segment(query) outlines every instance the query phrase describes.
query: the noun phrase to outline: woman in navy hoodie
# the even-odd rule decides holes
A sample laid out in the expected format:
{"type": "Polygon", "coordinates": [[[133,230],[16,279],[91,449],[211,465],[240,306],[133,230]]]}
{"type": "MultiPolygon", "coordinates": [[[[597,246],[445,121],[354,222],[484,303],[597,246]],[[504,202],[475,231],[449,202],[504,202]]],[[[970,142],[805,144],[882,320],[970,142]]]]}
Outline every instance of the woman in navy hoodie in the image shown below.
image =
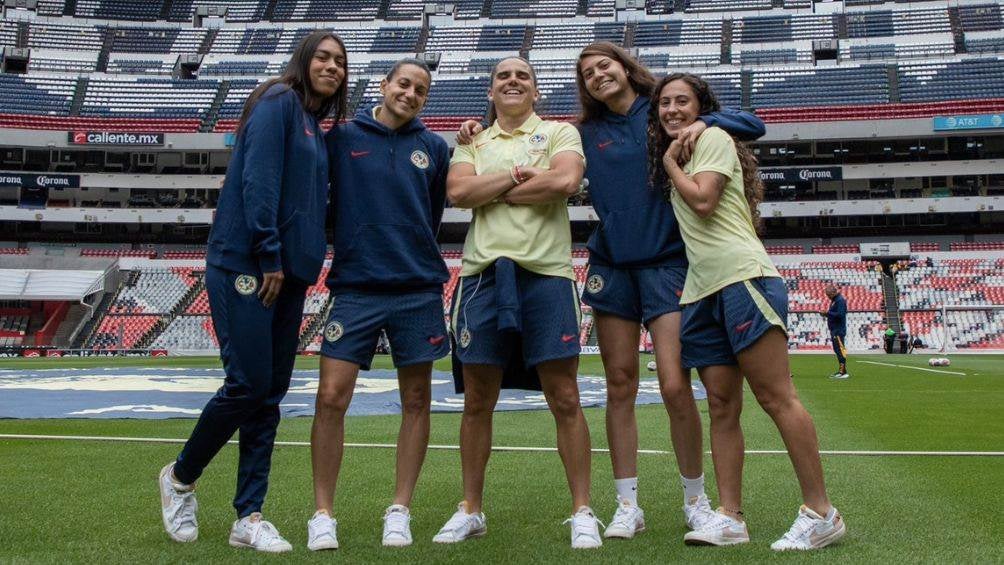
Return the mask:
{"type": "Polygon", "coordinates": [[[402,420],[397,446],[396,486],[393,501],[384,515],[383,546],[404,546],[412,544],[409,506],[429,441],[432,362],[449,354],[442,294],[448,275],[436,239],[445,204],[445,186],[449,163],[448,145],[441,137],[427,130],[417,117],[427,101],[432,76],[426,64],[415,59],[403,59],[395,64],[379,87],[384,100],[377,107],[361,109],[353,120],[328,132],[328,153],[331,164],[330,218],[335,231],[335,253],[327,283],[335,301],[324,329],[320,376],[311,441],[316,512],[308,523],[308,547],[313,550],[338,548],[336,522],[332,514],[333,500],[343,452],[344,420],[360,368],[368,371],[382,330],[388,336],[400,386],[402,420]]]}
{"type": "Polygon", "coordinates": [[[192,434],[176,460],[162,469],[159,481],[164,526],[172,539],[184,543],[197,539],[195,483],[214,456],[239,429],[240,439],[237,491],[233,502],[238,518],[231,529],[229,545],[269,552],[289,551],[291,547],[271,523],[262,519],[261,510],[268,485],[272,450],[280,417],[279,404],[288,388],[295,359],[306,289],[317,280],[325,254],[325,206],[327,198],[328,161],[319,121],[333,114],[336,121],[343,117],[347,102],[347,64],[344,44],[335,34],[318,30],[301,40],[282,76],[267,81],[255,89],[246,101],[237,131],[237,138],[209,238],[205,281],[226,376],[223,385],[204,408],[192,434]]]}

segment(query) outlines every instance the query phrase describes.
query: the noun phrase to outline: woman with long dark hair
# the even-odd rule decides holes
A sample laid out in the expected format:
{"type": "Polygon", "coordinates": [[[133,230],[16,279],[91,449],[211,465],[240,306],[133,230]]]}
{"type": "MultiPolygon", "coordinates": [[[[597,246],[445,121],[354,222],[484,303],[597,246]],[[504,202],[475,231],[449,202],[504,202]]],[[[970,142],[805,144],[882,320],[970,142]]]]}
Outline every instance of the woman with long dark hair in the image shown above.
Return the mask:
{"type": "Polygon", "coordinates": [[[316,281],[323,263],[326,245],[324,230],[328,180],[328,162],[320,121],[330,116],[340,121],[347,105],[347,64],[345,46],[335,34],[319,30],[305,37],[295,49],[283,75],[259,85],[246,101],[208,244],[206,282],[214,326],[226,375],[223,385],[204,408],[192,434],[175,461],[162,468],[159,479],[163,522],[169,536],[180,543],[194,541],[198,535],[194,487],[204,469],[237,430],[240,434],[237,490],[233,503],[237,516],[228,538],[230,545],[268,552],[290,551],[292,547],[261,514],[267,488],[273,446],[280,417],[279,404],[288,388],[295,359],[306,289],[316,281]]]}
{"type": "Polygon", "coordinates": [[[719,103],[707,82],[693,74],[675,73],[663,78],[654,88],[649,116],[648,148],[652,184],[664,190],[678,220],[690,265],[680,299],[683,306],[681,337],[683,365],[687,368],[696,368],[707,391],[711,425],[712,456],[721,505],[713,517],[683,537],[688,545],[733,545],[750,541],[740,501],[744,447],[740,418],[743,401],[743,377],[780,432],[800,484],[803,503],[790,530],[770,546],[777,551],[821,548],[840,539],[847,530],[841,516],[827,498],[814,423],[799,399],[789,373],[787,333],[787,292],[785,282],[770,260],[757,234],[759,204],[763,189],[751,151],[720,128],[708,128],[698,140],[690,157],[684,156],[679,133],[703,114],[719,110],[719,103]]]}
{"type": "MultiPolygon", "coordinates": [[[[588,241],[589,269],[582,300],[593,309],[598,341],[607,381],[606,426],[618,506],[605,532],[606,537],[631,538],[645,527],[644,514],[638,503],[637,428],[634,409],[639,383],[638,336],[643,325],[652,337],[661,393],[670,421],[670,433],[684,494],[682,506],[686,525],[693,530],[714,514],[704,488],[701,425],[688,371],[683,368],[680,358],[680,295],[688,268],[683,244],[672,207],[649,182],[645,148],[650,97],[656,82],[647,69],[621,48],[610,42],[598,42],[585,47],[578,57],[575,73],[581,109],[579,126],[588,165],[589,195],[600,222],[588,241]]],[[[745,139],[754,139],[764,134],[763,122],[748,112],[717,109],[703,113],[680,133],[685,152],[693,147],[707,127],[717,126],[745,139]]]]}
{"type": "Polygon", "coordinates": [[[449,354],[449,341],[443,313],[443,284],[450,278],[436,240],[445,204],[449,149],[444,139],[426,128],[418,116],[427,102],[431,85],[431,72],[423,62],[410,58],[397,61],[380,84],[381,104],[359,109],[354,119],[331,130],[327,137],[332,172],[330,218],[334,229],[334,258],[327,282],[335,301],[324,328],[319,381],[311,441],[311,449],[316,512],[308,523],[308,549],[315,550],[338,548],[337,525],[332,510],[344,447],[344,422],[360,368],[369,369],[381,332],[386,332],[398,376],[402,416],[397,445],[396,486],[392,503],[384,513],[383,546],[406,546],[412,544],[410,503],[429,444],[432,362],[449,354]]]}

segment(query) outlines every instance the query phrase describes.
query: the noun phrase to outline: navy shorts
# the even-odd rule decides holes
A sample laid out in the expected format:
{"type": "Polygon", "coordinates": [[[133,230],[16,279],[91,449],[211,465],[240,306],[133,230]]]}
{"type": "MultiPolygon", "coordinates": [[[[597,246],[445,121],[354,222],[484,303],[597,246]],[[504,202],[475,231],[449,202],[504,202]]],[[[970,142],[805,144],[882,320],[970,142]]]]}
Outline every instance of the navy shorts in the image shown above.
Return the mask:
{"type": "MultiPolygon", "coordinates": [[[[581,314],[575,282],[565,277],[539,275],[516,266],[516,283],[520,308],[519,315],[521,330],[518,339],[522,349],[525,366],[531,368],[545,361],[577,357],[580,352],[579,338],[581,314]]],[[[515,332],[500,332],[496,296],[495,271],[493,266],[478,274],[461,278],[453,302],[451,322],[460,361],[465,364],[483,364],[505,367],[516,343],[515,332]]]]}
{"type": "Polygon", "coordinates": [[[381,330],[387,333],[395,368],[429,362],[445,357],[449,354],[449,343],[443,309],[442,294],[434,292],[420,292],[400,294],[375,294],[349,293],[336,295],[328,320],[322,330],[323,341],[320,355],[359,364],[364,371],[369,369],[374,355],[381,330]]]}
{"type": "Polygon", "coordinates": [[[784,279],[776,277],[761,277],[734,283],[694,303],[685,305],[683,309],[681,330],[682,360],[685,368],[696,368],[719,365],[737,365],[736,354],[751,345],[772,327],[778,327],[785,332],[788,311],[787,290],[784,279]]]}
{"type": "Polygon", "coordinates": [[[590,265],[586,282],[581,300],[596,311],[645,324],[664,314],[681,311],[679,300],[686,279],[687,267],[668,266],[645,268],[627,269],[598,265],[590,265]]]}

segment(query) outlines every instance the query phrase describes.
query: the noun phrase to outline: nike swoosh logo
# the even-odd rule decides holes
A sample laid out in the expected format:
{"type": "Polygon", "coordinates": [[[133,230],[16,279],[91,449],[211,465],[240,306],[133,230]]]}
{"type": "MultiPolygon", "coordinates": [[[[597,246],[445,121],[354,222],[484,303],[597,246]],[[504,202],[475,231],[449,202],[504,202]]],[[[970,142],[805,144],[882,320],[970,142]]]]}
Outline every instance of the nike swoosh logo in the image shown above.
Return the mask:
{"type": "Polygon", "coordinates": [[[752,324],[752,320],[750,320],[735,326],[735,331],[740,332],[742,332],[748,329],[752,324]]]}
{"type": "Polygon", "coordinates": [[[577,337],[574,335],[561,335],[561,340],[566,343],[568,343],[575,339],[577,337]]]}
{"type": "Polygon", "coordinates": [[[441,344],[444,340],[446,336],[440,335],[441,336],[431,337],[428,339],[429,343],[433,345],[437,345],[441,344]]]}
{"type": "Polygon", "coordinates": [[[601,150],[605,149],[605,148],[613,143],[613,140],[610,140],[597,144],[597,147],[601,150]]]}
{"type": "Polygon", "coordinates": [[[352,151],[351,150],[350,155],[352,158],[356,158],[364,156],[369,154],[371,152],[368,150],[365,151],[352,151]]]}

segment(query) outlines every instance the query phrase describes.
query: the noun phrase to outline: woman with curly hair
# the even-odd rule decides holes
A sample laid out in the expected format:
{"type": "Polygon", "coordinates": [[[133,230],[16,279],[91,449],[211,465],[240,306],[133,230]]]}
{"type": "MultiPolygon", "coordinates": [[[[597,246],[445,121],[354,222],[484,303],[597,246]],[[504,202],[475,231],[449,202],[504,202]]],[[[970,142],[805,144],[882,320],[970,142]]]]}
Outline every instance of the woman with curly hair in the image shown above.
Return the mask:
{"type": "Polygon", "coordinates": [[[689,267],[680,302],[683,307],[681,337],[683,363],[686,368],[697,368],[708,394],[713,460],[721,504],[714,518],[683,537],[690,545],[733,545],[750,541],[741,506],[741,489],[744,443],[740,422],[743,375],[759,403],[780,430],[801,488],[803,503],[790,530],[770,546],[775,550],[806,550],[824,547],[840,539],[847,530],[839,512],[831,505],[826,492],[813,420],[798,398],[789,370],[786,326],[787,298],[786,284],[770,260],[757,234],[758,208],[763,189],[751,151],[718,127],[708,128],[698,140],[689,159],[684,159],[679,132],[694,122],[699,115],[720,109],[710,85],[698,76],[676,72],[662,79],[653,91],[648,130],[649,162],[653,186],[661,187],[672,204],[685,244],[689,267]]]}

